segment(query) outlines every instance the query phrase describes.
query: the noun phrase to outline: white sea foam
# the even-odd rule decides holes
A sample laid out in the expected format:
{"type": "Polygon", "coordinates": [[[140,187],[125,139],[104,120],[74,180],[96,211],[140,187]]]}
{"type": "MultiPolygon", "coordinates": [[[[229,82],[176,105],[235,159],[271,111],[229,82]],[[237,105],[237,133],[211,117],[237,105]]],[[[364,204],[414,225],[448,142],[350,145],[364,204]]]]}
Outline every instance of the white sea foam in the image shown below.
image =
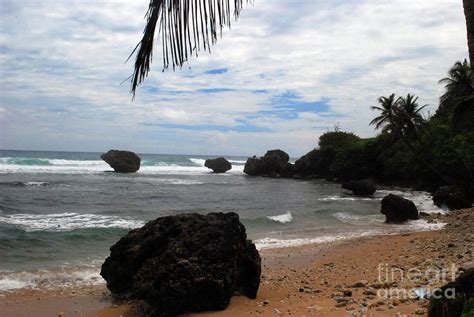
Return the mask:
{"type": "Polygon", "coordinates": [[[254,242],[258,250],[289,247],[330,242],[342,240],[348,240],[356,238],[383,235],[393,235],[402,233],[413,232],[440,230],[446,225],[443,223],[429,223],[424,220],[413,220],[415,221],[410,221],[405,224],[395,225],[385,225],[381,228],[371,229],[361,231],[345,232],[342,234],[331,234],[317,237],[303,238],[290,238],[286,239],[282,238],[267,237],[262,239],[255,240],[254,242]]]}
{"type": "Polygon", "coordinates": [[[401,196],[407,199],[412,200],[420,212],[431,213],[437,213],[446,214],[447,210],[442,209],[434,205],[431,194],[427,192],[420,191],[416,191],[388,190],[377,190],[374,197],[381,199],[389,194],[393,194],[401,196]]]}
{"type": "MultiPolygon", "coordinates": [[[[195,164],[199,166],[204,166],[205,164],[205,159],[193,158],[189,158],[190,161],[195,164]]],[[[229,160],[227,161],[233,164],[237,164],[242,165],[246,163],[246,161],[244,160],[229,160]]]]}
{"type": "Polygon", "coordinates": [[[354,238],[360,237],[377,235],[383,232],[380,230],[368,230],[368,231],[352,233],[352,234],[347,233],[343,234],[337,234],[318,237],[308,238],[292,238],[284,239],[268,237],[254,241],[256,246],[258,250],[289,247],[311,244],[323,243],[354,238]]]}
{"type": "Polygon", "coordinates": [[[9,276],[0,277],[0,292],[2,291],[19,289],[26,288],[31,288],[36,286],[36,283],[28,276],[24,276],[27,274],[23,274],[21,277],[9,276]]]}
{"type": "Polygon", "coordinates": [[[199,185],[204,184],[204,182],[196,181],[197,180],[179,179],[160,179],[165,183],[167,183],[175,185],[199,185]]]}
{"type": "Polygon", "coordinates": [[[378,198],[364,197],[357,197],[335,196],[330,196],[326,197],[320,198],[317,200],[322,201],[362,201],[360,200],[365,201],[375,200],[378,198]]]}
{"type": "MultiPolygon", "coordinates": [[[[18,164],[18,160],[14,160],[11,158],[0,158],[0,174],[15,173],[40,173],[75,174],[95,174],[114,171],[106,162],[99,160],[75,160],[53,159],[40,159],[45,164],[39,165],[18,164]]],[[[157,165],[142,165],[137,173],[138,174],[167,175],[190,175],[209,174],[209,169],[204,166],[205,160],[194,158],[189,159],[197,166],[185,166],[173,164],[168,164],[164,162],[158,162],[157,165]]],[[[222,175],[231,174],[243,174],[243,166],[235,166],[232,170],[222,175]]]]}
{"type": "Polygon", "coordinates": [[[332,215],[334,216],[334,217],[342,222],[350,224],[358,225],[379,224],[383,224],[386,218],[382,215],[366,214],[357,214],[349,212],[338,212],[332,215]]]}
{"type": "Polygon", "coordinates": [[[18,160],[6,160],[6,158],[2,158],[3,160],[0,159],[0,173],[49,173],[72,174],[79,174],[96,173],[106,171],[114,171],[108,164],[103,161],[97,160],[74,160],[52,159],[40,159],[48,164],[38,165],[19,164],[18,160]]]}
{"type": "Polygon", "coordinates": [[[389,194],[393,194],[398,195],[407,199],[412,200],[417,207],[420,212],[431,213],[439,213],[443,214],[447,212],[447,211],[440,208],[435,205],[432,200],[431,194],[421,191],[413,191],[405,190],[407,191],[397,190],[378,190],[375,192],[373,197],[342,196],[335,195],[324,197],[317,199],[320,201],[373,201],[382,200],[382,198],[389,194]]]}
{"type": "Polygon", "coordinates": [[[243,160],[229,160],[230,163],[237,164],[244,164],[247,162],[243,160]]]}
{"type": "Polygon", "coordinates": [[[267,216],[267,218],[273,221],[283,223],[288,223],[292,221],[293,219],[292,215],[290,211],[287,212],[287,213],[275,216],[267,216]]]}
{"type": "Polygon", "coordinates": [[[66,213],[62,213],[60,214],[24,214],[0,215],[0,223],[12,225],[16,226],[26,231],[68,231],[76,229],[91,228],[121,228],[130,229],[140,227],[144,225],[143,221],[131,219],[126,219],[115,216],[109,216],[90,214],[66,213]]]}
{"type": "Polygon", "coordinates": [[[99,285],[105,282],[99,273],[100,269],[87,267],[89,268],[71,269],[63,269],[54,271],[46,270],[42,270],[34,272],[4,272],[0,273],[0,292],[6,292],[28,288],[48,288],[67,287],[93,285],[99,285]]]}
{"type": "Polygon", "coordinates": [[[46,182],[25,182],[27,183],[23,183],[27,186],[35,186],[33,187],[39,186],[43,186],[49,184],[46,182]]]}
{"type": "Polygon", "coordinates": [[[375,214],[359,214],[348,212],[338,212],[332,215],[343,223],[354,225],[365,226],[369,225],[383,227],[386,231],[390,232],[413,231],[440,230],[444,227],[445,223],[430,223],[423,219],[409,221],[403,224],[385,224],[385,217],[381,214],[373,215],[375,214]]]}
{"type": "Polygon", "coordinates": [[[203,159],[193,158],[189,158],[190,161],[199,166],[204,166],[205,164],[205,160],[203,159]]]}

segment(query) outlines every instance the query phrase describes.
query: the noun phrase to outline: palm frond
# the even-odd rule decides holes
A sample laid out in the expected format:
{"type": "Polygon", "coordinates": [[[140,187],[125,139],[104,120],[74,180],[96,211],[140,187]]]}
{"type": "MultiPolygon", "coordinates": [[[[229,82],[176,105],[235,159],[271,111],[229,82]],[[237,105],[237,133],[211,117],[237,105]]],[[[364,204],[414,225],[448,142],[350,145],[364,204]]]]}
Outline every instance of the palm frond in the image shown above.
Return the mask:
{"type": "Polygon", "coordinates": [[[371,106],[371,109],[374,110],[378,110],[383,112],[384,111],[386,110],[382,108],[377,106],[371,106]]]}
{"type": "Polygon", "coordinates": [[[210,47],[217,42],[218,34],[222,35],[223,27],[231,27],[231,17],[238,18],[243,6],[243,1],[252,2],[252,0],[151,0],[146,15],[147,21],[142,38],[130,55],[129,59],[136,53],[134,71],[131,77],[131,91],[134,96],[138,86],[148,75],[152,61],[154,41],[157,25],[159,26],[158,32],[161,36],[163,71],[171,65],[173,69],[180,67],[194,54],[197,56],[198,51],[204,50],[210,52],[210,47]]]}
{"type": "Polygon", "coordinates": [[[380,116],[379,116],[373,119],[369,124],[370,125],[376,125],[375,129],[378,129],[382,123],[384,123],[386,121],[386,117],[382,115],[380,116]]]}
{"type": "Polygon", "coordinates": [[[427,104],[423,105],[424,106],[418,108],[414,113],[417,114],[423,109],[428,106],[430,105],[427,104]]]}

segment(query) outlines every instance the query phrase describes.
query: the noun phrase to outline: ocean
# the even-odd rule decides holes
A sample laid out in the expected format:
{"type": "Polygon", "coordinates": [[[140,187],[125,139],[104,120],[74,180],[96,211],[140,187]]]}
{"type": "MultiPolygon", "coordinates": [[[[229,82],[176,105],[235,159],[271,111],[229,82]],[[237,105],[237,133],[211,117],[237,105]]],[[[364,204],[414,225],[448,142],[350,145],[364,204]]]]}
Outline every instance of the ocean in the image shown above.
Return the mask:
{"type": "Polygon", "coordinates": [[[354,197],[337,184],[320,180],[308,181],[285,179],[273,179],[247,176],[242,172],[247,157],[227,157],[234,167],[226,174],[213,174],[204,165],[204,160],[213,156],[141,154],[142,166],[135,174],[116,174],[100,157],[99,153],[18,151],[0,150],[0,293],[26,288],[50,288],[74,285],[105,283],[99,274],[101,264],[108,255],[110,246],[131,229],[136,228],[157,217],[183,213],[236,212],[247,229],[248,237],[254,241],[258,249],[273,248],[347,239],[363,236],[436,229],[443,224],[430,224],[423,220],[412,221],[402,225],[389,225],[384,223],[384,217],[380,212],[380,200],[389,193],[401,195],[414,201],[421,212],[445,212],[433,205],[429,193],[397,189],[383,189],[376,192],[373,198],[354,197]]]}

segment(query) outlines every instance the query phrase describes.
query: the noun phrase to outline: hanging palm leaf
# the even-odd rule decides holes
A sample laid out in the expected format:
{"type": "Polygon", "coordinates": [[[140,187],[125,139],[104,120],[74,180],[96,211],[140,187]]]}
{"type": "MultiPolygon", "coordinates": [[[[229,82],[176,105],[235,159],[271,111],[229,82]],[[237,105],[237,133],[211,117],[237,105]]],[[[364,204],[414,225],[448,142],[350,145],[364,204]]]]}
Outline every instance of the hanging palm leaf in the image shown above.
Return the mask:
{"type": "Polygon", "coordinates": [[[151,0],[146,15],[147,21],[142,38],[130,55],[128,59],[136,53],[134,72],[131,77],[131,92],[135,95],[137,86],[142,83],[149,72],[152,60],[155,34],[158,26],[158,32],[161,36],[163,66],[163,70],[169,67],[181,67],[193,54],[197,56],[198,51],[210,51],[210,47],[217,42],[218,34],[222,35],[223,27],[231,27],[231,18],[237,19],[243,6],[243,0],[151,0]]]}

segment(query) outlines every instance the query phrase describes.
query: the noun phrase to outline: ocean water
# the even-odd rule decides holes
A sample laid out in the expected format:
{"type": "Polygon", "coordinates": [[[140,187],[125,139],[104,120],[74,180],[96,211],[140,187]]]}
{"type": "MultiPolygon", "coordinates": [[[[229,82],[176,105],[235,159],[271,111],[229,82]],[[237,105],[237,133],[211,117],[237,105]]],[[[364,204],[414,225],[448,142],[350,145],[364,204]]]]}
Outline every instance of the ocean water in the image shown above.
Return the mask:
{"type": "Polygon", "coordinates": [[[337,184],[324,181],[307,181],[250,177],[242,173],[246,157],[226,157],[233,165],[232,170],[224,174],[214,174],[204,167],[205,159],[213,156],[142,154],[142,168],[135,174],[116,174],[100,157],[100,153],[0,151],[0,293],[28,287],[62,287],[70,285],[104,283],[99,274],[100,266],[109,253],[108,248],[130,230],[158,217],[182,213],[237,212],[247,229],[249,238],[253,239],[259,249],[280,247],[346,239],[362,236],[441,228],[442,224],[429,224],[423,220],[412,221],[403,225],[386,225],[380,211],[380,200],[389,193],[399,194],[414,201],[420,210],[426,212],[444,212],[432,204],[430,194],[398,189],[377,190],[373,198],[353,197],[337,184]]]}

